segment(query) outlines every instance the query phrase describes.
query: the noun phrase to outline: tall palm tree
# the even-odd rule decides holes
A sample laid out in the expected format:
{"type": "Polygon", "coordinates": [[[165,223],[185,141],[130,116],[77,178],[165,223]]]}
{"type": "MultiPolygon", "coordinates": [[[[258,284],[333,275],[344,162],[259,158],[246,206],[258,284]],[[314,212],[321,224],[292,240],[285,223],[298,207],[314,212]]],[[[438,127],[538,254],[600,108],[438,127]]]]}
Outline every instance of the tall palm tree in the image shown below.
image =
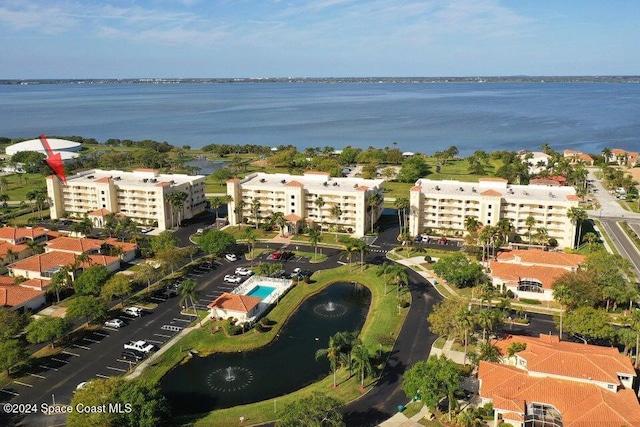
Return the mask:
{"type": "Polygon", "coordinates": [[[311,228],[308,233],[310,243],[314,249],[314,261],[316,260],[317,256],[317,246],[321,236],[321,231],[315,228],[311,228]]]}
{"type": "Polygon", "coordinates": [[[182,215],[184,210],[185,203],[189,197],[189,194],[183,191],[178,191],[180,192],[173,193],[175,194],[173,202],[174,206],[177,210],[178,214],[178,222],[177,224],[179,228],[181,224],[182,215]]]}
{"type": "Polygon", "coordinates": [[[257,199],[253,199],[251,203],[251,213],[253,214],[255,226],[255,229],[257,229],[259,225],[259,215],[261,207],[261,202],[257,199]]]}
{"type": "Polygon", "coordinates": [[[478,230],[482,224],[474,217],[470,216],[466,216],[464,222],[464,224],[465,228],[468,233],[472,233],[478,230]]]}
{"type": "Polygon", "coordinates": [[[179,301],[180,306],[185,308],[188,306],[187,302],[190,302],[196,316],[198,317],[196,302],[198,298],[197,283],[194,279],[186,279],[180,283],[179,293],[181,297],[179,301]]]}
{"type": "Polygon", "coordinates": [[[367,198],[367,205],[370,211],[370,215],[371,233],[373,233],[374,229],[374,217],[378,212],[379,206],[382,200],[382,196],[378,193],[371,193],[367,198]]]}
{"type": "Polygon", "coordinates": [[[531,232],[533,228],[536,224],[536,220],[533,216],[529,215],[525,220],[525,224],[527,228],[528,232],[529,244],[530,246],[532,243],[532,232],[531,232]]]}
{"type": "Polygon", "coordinates": [[[400,234],[402,234],[407,225],[406,222],[406,212],[410,207],[410,202],[409,198],[405,197],[397,197],[393,204],[394,208],[396,208],[398,212],[399,224],[400,230],[400,234]]]}
{"type": "Polygon", "coordinates": [[[251,228],[247,227],[245,227],[243,233],[244,237],[247,241],[248,246],[249,246],[251,257],[251,266],[253,266],[254,254],[255,245],[257,241],[257,235],[255,230],[251,228]]]}
{"type": "Polygon", "coordinates": [[[540,227],[536,229],[535,239],[538,244],[544,245],[547,246],[549,239],[549,234],[548,230],[544,227],[540,227]]]}
{"type": "Polygon", "coordinates": [[[40,254],[44,252],[44,247],[38,242],[32,239],[30,239],[24,244],[31,250],[32,254],[33,255],[40,254]]]}
{"type": "MultiPolygon", "coordinates": [[[[567,216],[575,226],[577,224],[578,226],[577,241],[580,242],[582,231],[582,224],[588,217],[587,213],[584,209],[576,207],[570,207],[567,212],[567,216]]],[[[577,242],[576,247],[576,249],[578,244],[577,242]]]]}
{"type": "Polygon", "coordinates": [[[322,208],[325,204],[325,202],[322,196],[318,196],[314,201],[314,203],[317,209],[317,220],[319,221],[320,225],[320,233],[322,236],[322,224],[323,222],[321,212],[322,208]]]}
{"type": "Polygon", "coordinates": [[[456,323],[458,327],[462,329],[463,334],[464,346],[464,353],[466,358],[469,335],[473,330],[475,326],[475,315],[468,307],[464,307],[457,313],[455,317],[456,323]]]}
{"type": "Polygon", "coordinates": [[[605,159],[605,164],[607,164],[609,163],[612,152],[610,148],[606,147],[602,150],[602,153],[605,159]]]}
{"type": "Polygon", "coordinates": [[[355,243],[352,239],[347,239],[349,240],[345,243],[345,247],[343,253],[346,257],[348,261],[349,265],[350,269],[351,268],[352,258],[353,253],[357,252],[358,249],[355,243]]]}
{"type": "Polygon", "coordinates": [[[243,222],[243,212],[244,208],[247,204],[246,200],[240,199],[236,204],[236,205],[233,210],[234,214],[235,214],[237,219],[238,219],[237,223],[239,224],[243,222]]]}
{"type": "Polygon", "coordinates": [[[333,335],[332,337],[329,338],[329,343],[327,348],[317,350],[315,356],[316,360],[318,360],[325,357],[329,360],[330,366],[333,372],[333,388],[337,387],[337,380],[336,376],[339,363],[340,355],[340,348],[333,335]]]}
{"type": "Polygon", "coordinates": [[[408,285],[409,281],[409,277],[405,267],[400,264],[394,264],[394,266],[390,273],[391,275],[392,281],[396,284],[397,288],[397,296],[399,296],[399,291],[402,286],[408,285]]]}
{"type": "Polygon", "coordinates": [[[280,235],[283,236],[284,234],[284,228],[287,224],[287,220],[286,220],[283,212],[274,212],[271,218],[271,222],[278,227],[279,227],[280,231],[280,235]]]}
{"type": "Polygon", "coordinates": [[[364,258],[365,254],[369,252],[369,245],[363,240],[359,240],[356,244],[356,248],[358,253],[360,254],[360,258],[361,270],[364,270],[364,258]]]}
{"type": "Polygon", "coordinates": [[[172,193],[165,196],[165,201],[169,206],[169,208],[171,216],[171,227],[173,227],[175,223],[174,221],[175,203],[177,197],[176,194],[178,193],[172,193]]]}
{"type": "Polygon", "coordinates": [[[352,350],[353,363],[354,367],[360,374],[360,387],[364,389],[364,381],[365,377],[372,374],[374,370],[374,366],[371,360],[371,355],[369,351],[365,345],[360,343],[352,350]]]}
{"type": "Polygon", "coordinates": [[[215,212],[216,222],[218,218],[218,211],[223,204],[224,204],[223,199],[223,198],[219,196],[216,196],[208,200],[211,208],[214,209],[215,212]]]}
{"type": "Polygon", "coordinates": [[[482,261],[484,264],[485,258],[485,253],[487,252],[488,246],[494,234],[494,229],[490,226],[484,226],[480,231],[478,237],[479,242],[482,246],[482,261]]]}
{"type": "Polygon", "coordinates": [[[377,269],[377,274],[378,276],[382,275],[383,276],[384,286],[384,295],[388,294],[387,293],[387,285],[389,280],[388,275],[391,274],[395,265],[386,261],[384,261],[377,269]]]}
{"type": "Polygon", "coordinates": [[[72,281],[68,267],[65,266],[55,273],[54,273],[48,286],[47,287],[47,292],[54,292],[56,296],[57,303],[60,303],[60,291],[67,289],[71,287],[72,281]]]}
{"type": "Polygon", "coordinates": [[[330,212],[330,216],[335,219],[335,239],[337,242],[338,238],[338,226],[340,219],[341,216],[343,212],[342,211],[339,204],[338,204],[331,206],[330,212]]]}

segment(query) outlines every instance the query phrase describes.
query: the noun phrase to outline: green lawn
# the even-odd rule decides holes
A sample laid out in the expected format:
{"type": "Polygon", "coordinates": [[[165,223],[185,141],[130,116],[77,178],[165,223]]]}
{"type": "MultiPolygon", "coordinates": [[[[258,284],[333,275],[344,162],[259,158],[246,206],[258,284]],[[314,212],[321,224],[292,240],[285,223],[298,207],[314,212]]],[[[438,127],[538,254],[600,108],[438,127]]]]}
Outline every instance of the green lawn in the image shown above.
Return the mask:
{"type": "MultiPolygon", "coordinates": [[[[212,322],[206,327],[191,332],[167,351],[144,373],[145,381],[158,382],[171,367],[184,360],[186,349],[196,349],[202,356],[217,352],[231,352],[246,351],[263,346],[271,342],[290,316],[306,298],[320,291],[330,284],[347,280],[355,280],[367,286],[372,292],[371,306],[360,337],[373,355],[382,350],[383,354],[388,354],[392,346],[379,344],[378,337],[383,336],[396,337],[409,308],[402,309],[399,315],[394,291],[384,295],[384,284],[382,278],[377,276],[375,266],[369,266],[363,271],[354,267],[344,266],[333,269],[316,272],[313,277],[315,284],[295,286],[267,316],[276,323],[270,331],[262,333],[250,332],[241,336],[228,337],[222,332],[214,332],[218,322],[212,322]]],[[[278,413],[273,411],[273,400],[215,411],[203,416],[180,420],[182,423],[206,426],[226,426],[235,424],[241,415],[251,424],[265,422],[277,418],[278,413]]],[[[279,408],[315,391],[323,391],[345,402],[358,397],[361,393],[356,378],[348,379],[347,371],[341,370],[338,376],[341,382],[337,389],[331,389],[332,375],[299,391],[277,398],[279,408]]],[[[373,386],[373,380],[368,378],[368,387],[373,386]]]]}
{"type": "Polygon", "coordinates": [[[41,174],[26,173],[28,174],[11,174],[2,177],[7,179],[7,186],[3,193],[9,196],[9,201],[18,201],[27,200],[26,195],[29,192],[46,186],[45,176],[41,174]]]}

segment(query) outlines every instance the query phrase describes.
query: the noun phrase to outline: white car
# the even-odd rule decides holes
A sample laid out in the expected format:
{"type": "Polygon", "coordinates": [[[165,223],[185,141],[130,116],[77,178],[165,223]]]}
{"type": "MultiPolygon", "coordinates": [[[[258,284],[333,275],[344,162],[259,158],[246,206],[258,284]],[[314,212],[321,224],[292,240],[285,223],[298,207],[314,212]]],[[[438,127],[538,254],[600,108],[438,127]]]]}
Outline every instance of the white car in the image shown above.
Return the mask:
{"type": "Polygon", "coordinates": [[[134,350],[139,351],[143,353],[148,353],[154,350],[155,346],[146,342],[147,341],[140,340],[138,341],[131,341],[127,343],[124,344],[124,349],[134,350]]]}
{"type": "Polygon", "coordinates": [[[236,267],[235,273],[236,275],[245,276],[251,276],[255,273],[253,271],[244,267],[238,267],[237,269],[236,267]]]}
{"type": "Polygon", "coordinates": [[[147,233],[151,232],[152,230],[153,232],[153,227],[144,227],[140,229],[141,232],[146,234],[147,233]]]}
{"type": "Polygon", "coordinates": [[[242,281],[242,277],[234,275],[225,275],[224,277],[224,281],[230,283],[239,283],[242,281]]]}
{"type": "Polygon", "coordinates": [[[137,317],[141,317],[143,313],[143,309],[139,307],[133,306],[132,307],[128,307],[124,309],[123,308],[123,313],[124,313],[130,316],[137,317]]]}
{"type": "Polygon", "coordinates": [[[118,318],[114,318],[114,319],[107,320],[104,324],[104,326],[114,328],[119,328],[125,325],[125,324],[122,320],[118,318]]]}
{"type": "Polygon", "coordinates": [[[226,259],[231,262],[237,261],[237,259],[238,259],[236,255],[231,253],[227,253],[229,254],[225,254],[225,259],[226,259]]]}

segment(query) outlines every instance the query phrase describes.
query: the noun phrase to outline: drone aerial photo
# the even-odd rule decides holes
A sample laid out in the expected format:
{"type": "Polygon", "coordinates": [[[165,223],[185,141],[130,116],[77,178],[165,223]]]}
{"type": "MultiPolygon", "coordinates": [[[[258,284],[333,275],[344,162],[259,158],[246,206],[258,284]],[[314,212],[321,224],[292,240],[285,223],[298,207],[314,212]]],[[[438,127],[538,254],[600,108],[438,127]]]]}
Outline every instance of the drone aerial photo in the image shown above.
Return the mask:
{"type": "Polygon", "coordinates": [[[0,427],[231,427],[640,427],[640,57],[638,53],[640,3],[628,1],[389,0],[101,0],[6,0],[0,1],[0,240],[0,427]]]}

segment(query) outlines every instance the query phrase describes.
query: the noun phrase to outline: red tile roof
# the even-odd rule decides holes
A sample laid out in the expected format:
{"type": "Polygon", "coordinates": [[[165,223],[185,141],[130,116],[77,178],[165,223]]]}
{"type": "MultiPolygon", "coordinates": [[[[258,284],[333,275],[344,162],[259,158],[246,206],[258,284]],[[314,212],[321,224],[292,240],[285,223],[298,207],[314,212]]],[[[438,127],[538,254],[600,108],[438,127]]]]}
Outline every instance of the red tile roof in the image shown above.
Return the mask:
{"type": "Polygon", "coordinates": [[[366,186],[359,186],[355,188],[357,189],[355,190],[360,191],[366,191],[370,188],[366,186]]]}
{"type": "Polygon", "coordinates": [[[104,177],[97,179],[93,182],[100,183],[108,183],[113,182],[113,179],[109,177],[104,177]]]}
{"type": "Polygon", "coordinates": [[[301,217],[295,214],[291,214],[284,216],[284,219],[288,221],[294,221],[296,222],[300,220],[301,218],[301,217]]]}
{"type": "Polygon", "coordinates": [[[12,253],[17,255],[19,253],[29,248],[26,244],[19,244],[15,245],[9,242],[5,241],[0,241],[0,257],[4,259],[10,249],[12,253]]]}
{"type": "Polygon", "coordinates": [[[527,403],[533,402],[553,405],[562,415],[564,427],[625,426],[640,426],[640,406],[633,390],[627,389],[609,391],[595,384],[545,377],[529,376],[526,371],[515,367],[480,361],[478,377],[481,381],[480,397],[492,399],[494,408],[514,412],[519,418],[525,413],[527,403]]]}
{"type": "Polygon", "coordinates": [[[121,242],[116,239],[112,238],[104,240],[85,238],[60,237],[47,243],[47,249],[55,251],[64,251],[78,253],[86,253],[84,252],[99,250],[104,243],[117,247],[121,247],[124,253],[132,251],[137,248],[135,243],[121,242]]]}
{"type": "Polygon", "coordinates": [[[566,196],[567,200],[572,201],[579,201],[580,199],[580,197],[576,195],[568,195],[566,196]]]}
{"type": "Polygon", "coordinates": [[[251,296],[228,293],[225,292],[208,305],[208,308],[217,308],[245,313],[249,312],[261,302],[260,298],[251,296]]]}
{"type": "Polygon", "coordinates": [[[37,279],[33,278],[35,279],[30,279],[20,283],[19,285],[23,287],[26,287],[31,288],[37,290],[45,290],[48,285],[49,285],[51,281],[46,279],[37,279]]]}
{"type": "Polygon", "coordinates": [[[21,305],[44,294],[44,292],[40,290],[36,290],[26,287],[15,285],[0,285],[0,306],[5,306],[12,307],[21,305]]]}
{"type": "Polygon", "coordinates": [[[481,191],[481,195],[485,196],[498,197],[502,196],[502,192],[501,194],[500,192],[490,189],[482,192],[481,191]]]}
{"type": "Polygon", "coordinates": [[[298,181],[294,181],[296,180],[288,182],[285,186],[297,187],[302,188],[304,187],[304,185],[298,181]]]}
{"type": "MultiPolygon", "coordinates": [[[[8,268],[29,271],[39,272],[41,273],[52,268],[59,266],[71,265],[75,262],[76,256],[74,253],[53,251],[33,256],[9,265],[8,268]]],[[[116,257],[100,255],[89,255],[90,262],[86,263],[81,263],[80,266],[85,268],[91,265],[109,265],[120,260],[116,257]]]]}
{"type": "Polygon", "coordinates": [[[108,209],[102,208],[100,209],[99,209],[89,213],[88,215],[90,216],[103,217],[111,213],[108,209]]]}
{"type": "Polygon", "coordinates": [[[0,239],[7,240],[15,240],[26,237],[30,239],[34,239],[43,235],[47,235],[49,230],[42,227],[2,227],[0,230],[0,239]]]}
{"type": "Polygon", "coordinates": [[[490,261],[491,276],[499,278],[504,281],[515,285],[520,279],[527,278],[538,280],[544,289],[550,289],[555,279],[563,274],[567,273],[566,269],[548,267],[523,265],[490,261]]]}
{"type": "Polygon", "coordinates": [[[621,355],[615,347],[607,347],[562,341],[556,336],[549,336],[541,333],[540,337],[516,336],[510,336],[505,339],[496,341],[495,345],[505,354],[508,347],[514,342],[526,343],[526,349],[516,354],[527,360],[527,371],[532,372],[538,372],[586,380],[590,380],[614,383],[619,383],[618,372],[633,376],[637,375],[629,358],[621,355]]]}
{"type": "Polygon", "coordinates": [[[511,262],[521,264],[533,264],[553,266],[559,266],[576,268],[581,264],[585,262],[586,258],[584,255],[576,254],[570,254],[563,252],[544,251],[537,249],[533,249],[529,250],[508,250],[500,252],[496,259],[501,262],[511,262]]]}
{"type": "Polygon", "coordinates": [[[414,186],[410,188],[410,191],[421,191],[422,187],[420,186],[414,186]]]}

